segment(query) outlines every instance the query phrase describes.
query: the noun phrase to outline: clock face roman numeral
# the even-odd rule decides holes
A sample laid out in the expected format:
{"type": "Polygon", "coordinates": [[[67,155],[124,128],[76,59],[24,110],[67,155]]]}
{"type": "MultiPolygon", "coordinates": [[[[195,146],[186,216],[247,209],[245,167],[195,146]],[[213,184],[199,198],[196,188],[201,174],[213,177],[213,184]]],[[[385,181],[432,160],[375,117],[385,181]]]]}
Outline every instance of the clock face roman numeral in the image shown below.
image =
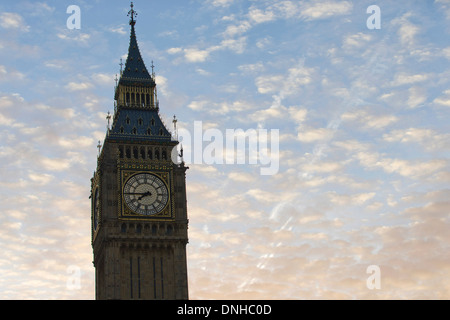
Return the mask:
{"type": "Polygon", "coordinates": [[[158,176],[148,173],[141,173],[133,176],[127,180],[123,189],[123,198],[128,207],[137,214],[147,216],[155,215],[164,210],[169,200],[169,193],[166,185],[158,176]]]}

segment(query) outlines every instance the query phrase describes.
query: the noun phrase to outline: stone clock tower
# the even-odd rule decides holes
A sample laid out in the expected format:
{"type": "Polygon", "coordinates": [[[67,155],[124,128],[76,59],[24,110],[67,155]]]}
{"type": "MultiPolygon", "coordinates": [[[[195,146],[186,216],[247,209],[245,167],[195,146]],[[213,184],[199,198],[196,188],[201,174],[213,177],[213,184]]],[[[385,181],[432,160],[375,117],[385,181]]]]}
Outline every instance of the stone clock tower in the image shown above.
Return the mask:
{"type": "Polygon", "coordinates": [[[128,57],[115,90],[115,111],[102,148],[99,146],[100,151],[96,170],[91,180],[92,222],[92,243],[95,269],[96,299],[188,299],[188,290],[186,248],[188,241],[188,225],[185,178],[186,168],[183,163],[175,165],[170,156],[178,144],[160,118],[154,71],[149,73],[140,54],[135,32],[136,14],[131,3],[130,18],[131,32],[128,57]]]}

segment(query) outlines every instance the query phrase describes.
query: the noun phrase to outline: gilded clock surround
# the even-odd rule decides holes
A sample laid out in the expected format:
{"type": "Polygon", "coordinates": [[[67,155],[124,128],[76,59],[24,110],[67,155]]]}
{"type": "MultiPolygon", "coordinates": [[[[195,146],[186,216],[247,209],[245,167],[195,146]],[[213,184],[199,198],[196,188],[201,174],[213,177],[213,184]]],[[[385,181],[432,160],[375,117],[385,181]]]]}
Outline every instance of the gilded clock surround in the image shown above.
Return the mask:
{"type": "Polygon", "coordinates": [[[174,212],[173,208],[175,207],[173,196],[174,189],[173,188],[173,175],[172,171],[166,167],[157,167],[162,169],[156,169],[155,166],[141,164],[142,165],[121,165],[119,181],[121,193],[119,207],[120,208],[119,215],[119,220],[149,220],[153,221],[158,220],[165,221],[174,219],[174,212]],[[162,211],[154,215],[147,216],[145,215],[141,215],[135,212],[128,207],[124,198],[124,187],[129,178],[142,173],[148,173],[156,176],[164,182],[168,190],[168,196],[169,198],[167,204],[162,211]]]}

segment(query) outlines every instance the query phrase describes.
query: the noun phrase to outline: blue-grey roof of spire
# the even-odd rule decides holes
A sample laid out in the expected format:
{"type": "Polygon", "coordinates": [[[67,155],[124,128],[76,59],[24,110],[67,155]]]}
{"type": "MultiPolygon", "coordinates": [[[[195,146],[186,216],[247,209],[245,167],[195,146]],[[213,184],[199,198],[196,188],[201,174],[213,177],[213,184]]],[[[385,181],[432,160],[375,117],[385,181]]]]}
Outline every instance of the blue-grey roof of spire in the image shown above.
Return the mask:
{"type": "Polygon", "coordinates": [[[135,30],[136,19],[135,21],[134,17],[138,14],[134,11],[132,3],[132,8],[128,14],[131,14],[131,18],[130,22],[131,28],[130,42],[127,60],[119,83],[126,85],[134,84],[138,83],[148,85],[155,85],[154,80],[148,71],[142,58],[138,45],[135,30]]]}
{"type": "Polygon", "coordinates": [[[124,140],[128,141],[132,140],[141,141],[150,141],[171,142],[172,138],[171,133],[167,130],[158,113],[156,110],[120,109],[116,115],[111,129],[109,133],[109,138],[116,140],[124,140]]]}

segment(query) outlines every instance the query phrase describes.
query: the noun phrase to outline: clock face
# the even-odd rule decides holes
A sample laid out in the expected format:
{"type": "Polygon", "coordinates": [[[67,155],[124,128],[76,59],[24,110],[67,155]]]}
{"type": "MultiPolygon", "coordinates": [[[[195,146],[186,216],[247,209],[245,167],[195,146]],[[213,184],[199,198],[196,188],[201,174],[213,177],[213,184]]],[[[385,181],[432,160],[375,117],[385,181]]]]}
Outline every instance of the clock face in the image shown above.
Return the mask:
{"type": "Polygon", "coordinates": [[[94,230],[96,230],[98,226],[99,218],[99,192],[98,187],[95,191],[94,197],[93,200],[93,212],[94,226],[94,230]]]}
{"type": "Polygon", "coordinates": [[[127,180],[124,187],[123,194],[124,200],[130,210],[140,215],[149,216],[155,215],[163,211],[168,203],[169,197],[168,189],[165,183],[158,177],[149,173],[141,173],[133,176],[127,180]]]}

